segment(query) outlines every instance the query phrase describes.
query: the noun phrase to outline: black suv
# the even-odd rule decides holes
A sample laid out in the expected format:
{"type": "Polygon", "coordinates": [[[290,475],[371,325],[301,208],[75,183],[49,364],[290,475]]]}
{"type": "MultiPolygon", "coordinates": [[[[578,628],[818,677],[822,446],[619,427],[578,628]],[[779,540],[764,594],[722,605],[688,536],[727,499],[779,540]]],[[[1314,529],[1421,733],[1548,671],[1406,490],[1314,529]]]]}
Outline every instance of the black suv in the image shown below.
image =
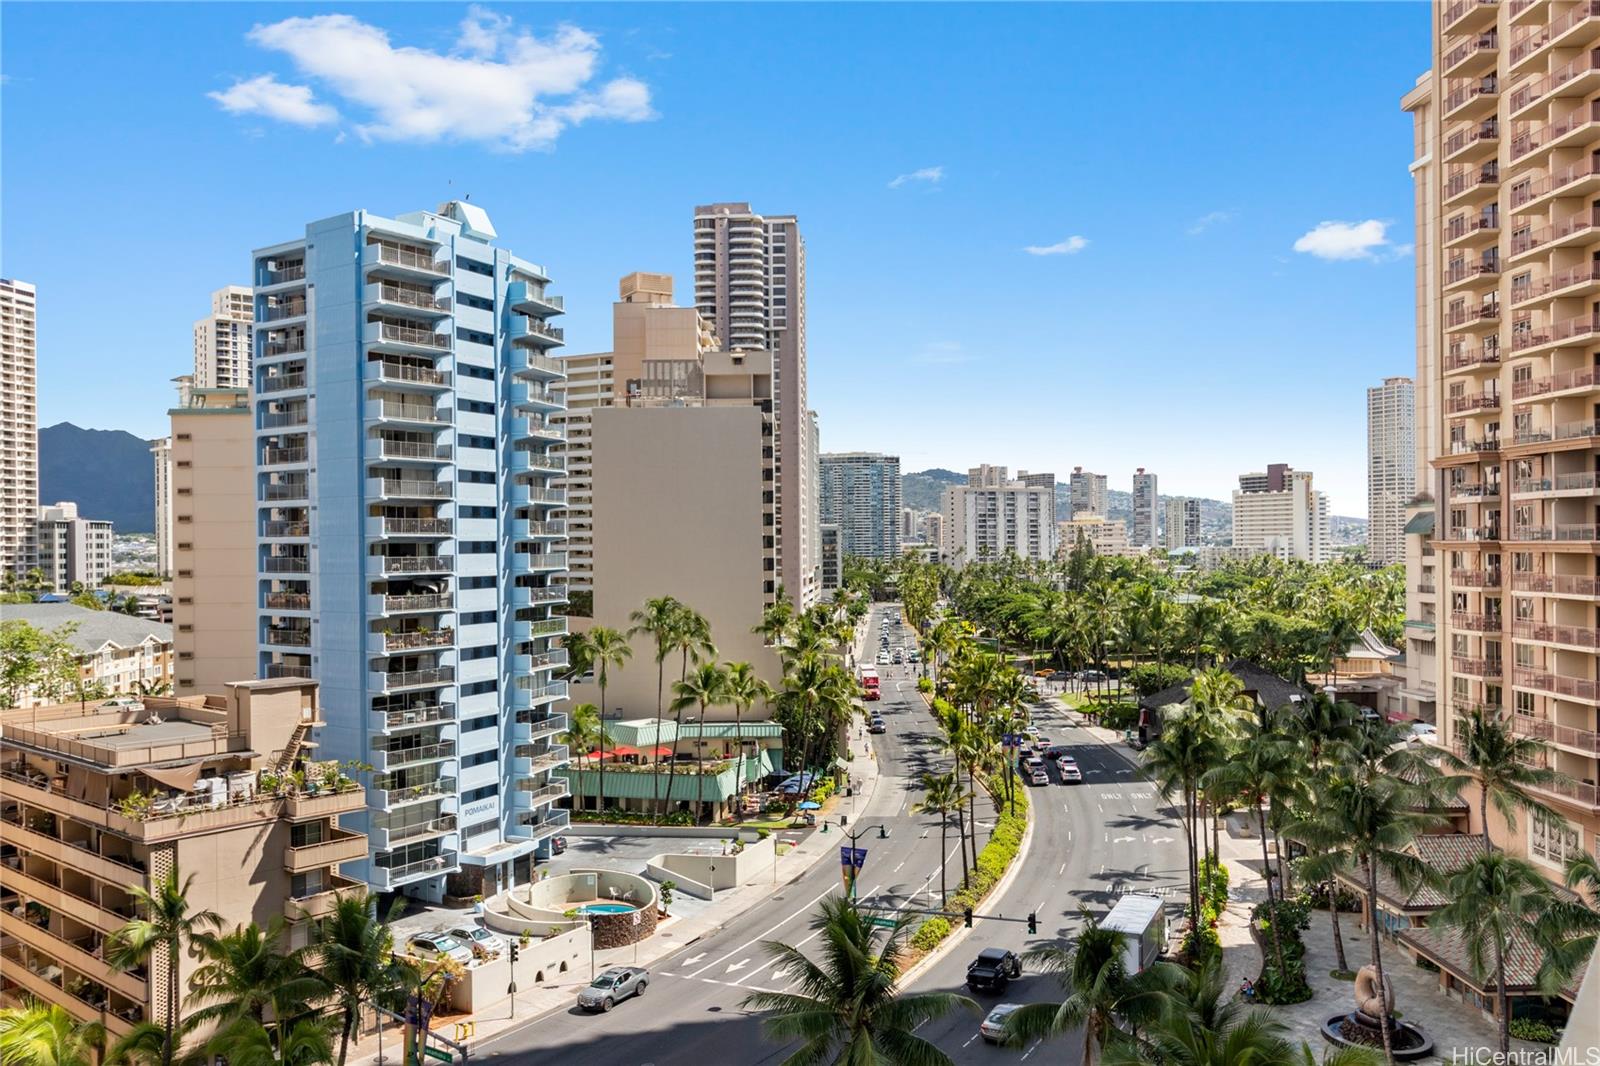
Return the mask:
{"type": "Polygon", "coordinates": [[[1015,953],[1006,949],[988,948],[981,951],[976,960],[969,965],[966,977],[966,985],[973,991],[1004,992],[1010,980],[1020,977],[1022,972],[1021,958],[1015,953]]]}

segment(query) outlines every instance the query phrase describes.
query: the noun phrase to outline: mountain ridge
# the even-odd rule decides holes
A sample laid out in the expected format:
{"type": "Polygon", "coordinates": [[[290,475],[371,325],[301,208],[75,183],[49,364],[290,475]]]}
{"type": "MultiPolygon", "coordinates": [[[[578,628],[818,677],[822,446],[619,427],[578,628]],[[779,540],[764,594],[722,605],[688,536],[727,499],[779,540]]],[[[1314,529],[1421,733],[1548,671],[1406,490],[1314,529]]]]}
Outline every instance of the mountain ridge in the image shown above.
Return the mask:
{"type": "Polygon", "coordinates": [[[149,442],[123,430],[87,429],[66,421],[39,430],[39,503],[48,506],[60,501],[75,502],[83,518],[112,521],[117,533],[154,532],[154,467],[149,442]]]}

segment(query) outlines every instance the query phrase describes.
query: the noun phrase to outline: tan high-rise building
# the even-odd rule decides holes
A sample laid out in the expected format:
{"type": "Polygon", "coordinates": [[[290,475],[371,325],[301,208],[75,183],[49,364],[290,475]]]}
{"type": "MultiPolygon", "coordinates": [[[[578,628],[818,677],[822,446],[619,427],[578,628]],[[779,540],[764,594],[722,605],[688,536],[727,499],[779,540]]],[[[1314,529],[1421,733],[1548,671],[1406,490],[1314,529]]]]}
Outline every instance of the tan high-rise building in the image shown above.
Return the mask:
{"type": "Polygon", "coordinates": [[[0,278],[0,572],[22,573],[36,565],[36,536],[38,516],[38,449],[36,391],[36,290],[30,283],[0,278]]]}
{"type": "Polygon", "coordinates": [[[252,325],[254,314],[253,289],[243,286],[227,286],[212,293],[210,315],[194,322],[194,384],[196,388],[248,388],[251,380],[252,352],[252,325]]]}
{"type": "Polygon", "coordinates": [[[1402,561],[1404,556],[1403,529],[1406,522],[1405,507],[1416,491],[1415,395],[1411,377],[1396,376],[1385,379],[1381,386],[1367,388],[1368,458],[1368,510],[1367,555],[1370,564],[1385,566],[1402,561]]]}
{"type": "MultiPolygon", "coordinates": [[[[254,488],[254,422],[247,389],[191,389],[187,377],[178,379],[180,406],[170,409],[170,512],[174,647],[177,660],[174,690],[181,695],[218,691],[230,680],[254,677],[258,671],[256,614],[258,606],[255,545],[257,505],[254,488]]],[[[278,592],[268,594],[281,600],[298,594],[278,592]]],[[[292,601],[309,604],[308,594],[292,601]]]]}
{"type": "Polygon", "coordinates": [[[553,486],[566,492],[566,506],[558,519],[565,521],[568,539],[569,586],[575,591],[593,591],[593,555],[592,412],[598,408],[627,404],[641,395],[646,360],[692,364],[717,345],[709,324],[693,308],[674,305],[672,276],[635,271],[619,281],[619,300],[613,304],[613,342],[611,352],[565,355],[561,362],[567,373],[567,410],[550,418],[564,430],[566,441],[559,451],[565,456],[566,472],[553,486]]]}
{"type": "Polygon", "coordinates": [[[807,400],[806,294],[806,254],[795,216],[764,216],[753,212],[748,203],[718,203],[694,208],[695,305],[730,351],[766,350],[772,352],[776,519],[775,538],[780,583],[799,607],[808,607],[816,601],[820,587],[818,543],[818,496],[815,424],[807,400]]]}
{"type": "Polygon", "coordinates": [[[1071,515],[1075,517],[1085,514],[1103,516],[1107,514],[1108,504],[1107,479],[1106,475],[1084,471],[1083,467],[1075,467],[1069,479],[1071,506],[1071,515]]]}
{"type": "MultiPolygon", "coordinates": [[[[166,960],[123,971],[104,961],[106,940],[136,915],[132,886],[153,890],[174,871],[187,888],[192,911],[215,911],[226,928],[286,919],[291,948],[309,944],[311,921],[329,911],[340,896],[363,888],[338,873],[340,864],[366,856],[365,836],[338,827],[338,816],[364,807],[365,791],[330,764],[311,762],[312,731],[321,726],[315,682],[279,680],[228,684],[217,694],[176,698],[146,697],[144,710],[93,708],[85,712],[77,702],[3,712],[0,724],[0,971],[5,974],[0,1002],[10,1007],[29,997],[61,1006],[81,1021],[103,1023],[114,1038],[126,1035],[140,1022],[162,1023],[167,1005],[166,960]],[[316,794],[294,785],[291,769],[318,785],[316,794]]],[[[176,988],[184,989],[198,962],[183,953],[176,988]]]]}
{"type": "MultiPolygon", "coordinates": [[[[1588,3],[1458,0],[1434,6],[1433,67],[1401,102],[1414,118],[1417,225],[1417,448],[1436,513],[1414,559],[1425,566],[1427,549],[1439,553],[1432,580],[1412,583],[1407,608],[1420,612],[1434,605],[1439,743],[1454,745],[1463,713],[1482,706],[1505,716],[1517,732],[1546,741],[1544,762],[1565,776],[1557,786],[1532,790],[1558,817],[1523,816],[1512,831],[1494,814],[1489,827],[1509,852],[1527,856],[1554,878],[1567,857],[1600,847],[1600,574],[1596,571],[1600,517],[1600,225],[1600,18],[1588,3]]],[[[1407,653],[1429,617],[1411,615],[1407,653]]]]}
{"type": "Polygon", "coordinates": [[[1313,474],[1308,471],[1296,471],[1282,463],[1270,464],[1265,472],[1254,472],[1238,476],[1240,488],[1232,493],[1232,546],[1234,556],[1240,558],[1263,554],[1313,563],[1323,563],[1331,557],[1328,505],[1324,494],[1313,488],[1313,474]]]}
{"type": "Polygon", "coordinates": [[[172,568],[172,480],[171,437],[163,437],[150,441],[150,451],[152,455],[156,549],[156,573],[163,577],[170,577],[172,568]]]}
{"type": "Polygon", "coordinates": [[[1130,543],[1137,546],[1152,547],[1156,544],[1158,494],[1158,475],[1138,467],[1132,478],[1132,527],[1130,543]]]}

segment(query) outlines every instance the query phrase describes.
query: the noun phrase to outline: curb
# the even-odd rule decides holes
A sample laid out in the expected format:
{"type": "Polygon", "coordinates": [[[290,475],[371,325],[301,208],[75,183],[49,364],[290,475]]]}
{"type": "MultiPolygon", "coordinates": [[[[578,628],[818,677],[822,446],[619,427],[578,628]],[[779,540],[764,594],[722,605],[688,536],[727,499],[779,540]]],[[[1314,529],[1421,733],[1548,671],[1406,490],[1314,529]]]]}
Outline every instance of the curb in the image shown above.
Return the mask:
{"type": "MultiPolygon", "coordinates": [[[[952,933],[927,953],[909,969],[901,974],[897,982],[903,986],[908,985],[969,935],[973,930],[964,925],[953,929],[952,933]]],[[[1007,891],[1020,871],[1030,851],[1036,824],[1035,807],[1030,799],[1026,828],[1015,860],[991,890],[985,900],[1002,895],[1007,891]]]]}

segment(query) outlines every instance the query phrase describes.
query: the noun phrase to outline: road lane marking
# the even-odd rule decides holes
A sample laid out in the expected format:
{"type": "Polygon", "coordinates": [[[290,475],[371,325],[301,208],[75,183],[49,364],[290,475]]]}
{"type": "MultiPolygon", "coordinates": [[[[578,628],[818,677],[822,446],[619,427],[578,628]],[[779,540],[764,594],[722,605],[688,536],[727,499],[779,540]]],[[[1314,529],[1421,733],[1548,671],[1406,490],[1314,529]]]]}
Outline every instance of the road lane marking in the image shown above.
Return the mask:
{"type": "Polygon", "coordinates": [[[964,1048],[970,1046],[974,1041],[978,1039],[977,1034],[975,1034],[967,1040],[962,1046],[964,1048]]]}
{"type": "Polygon", "coordinates": [[[693,973],[684,976],[696,977],[735,956],[750,946],[765,939],[768,935],[799,916],[807,912],[820,900],[835,893],[834,886],[829,888],[797,910],[782,919],[761,933],[728,952],[723,956],[693,973]]]}
{"type": "Polygon", "coordinates": [[[1042,1040],[1036,1042],[1021,1056],[1021,1060],[1025,1060],[1030,1057],[1033,1052],[1039,1047],[1042,1042],[1042,1040]]]}
{"type": "Polygon", "coordinates": [[[1058,872],[1058,876],[1064,875],[1067,865],[1065,862],[1063,862],[1058,872]]]}

